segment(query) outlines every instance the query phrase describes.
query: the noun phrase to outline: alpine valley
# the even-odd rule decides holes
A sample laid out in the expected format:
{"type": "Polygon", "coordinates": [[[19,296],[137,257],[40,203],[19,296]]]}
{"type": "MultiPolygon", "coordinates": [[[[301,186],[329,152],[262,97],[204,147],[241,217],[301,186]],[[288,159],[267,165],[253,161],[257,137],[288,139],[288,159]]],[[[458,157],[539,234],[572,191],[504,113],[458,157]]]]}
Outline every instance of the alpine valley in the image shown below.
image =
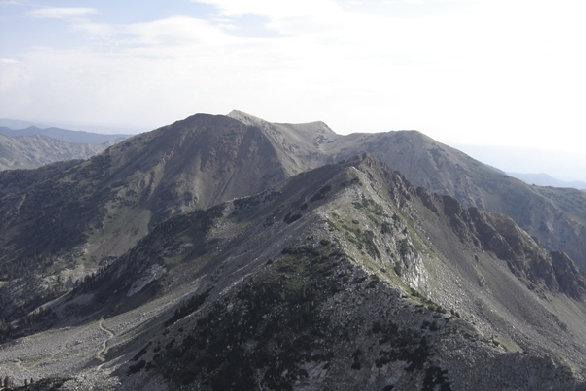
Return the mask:
{"type": "Polygon", "coordinates": [[[90,159],[58,162],[33,170],[0,171],[0,388],[27,390],[586,390],[586,193],[577,189],[530,186],[415,131],[338,135],[322,122],[293,124],[271,123],[239,111],[226,115],[197,114],[170,125],[114,144],[90,159]]]}
{"type": "MultiPolygon", "coordinates": [[[[27,128],[15,130],[0,126],[0,170],[29,169],[37,168],[58,161],[89,158],[101,152],[106,148],[116,142],[128,137],[124,135],[107,135],[77,131],[73,131],[57,128],[51,128],[43,129],[32,126],[27,128]]],[[[0,119],[0,124],[7,120],[0,119]]]]}

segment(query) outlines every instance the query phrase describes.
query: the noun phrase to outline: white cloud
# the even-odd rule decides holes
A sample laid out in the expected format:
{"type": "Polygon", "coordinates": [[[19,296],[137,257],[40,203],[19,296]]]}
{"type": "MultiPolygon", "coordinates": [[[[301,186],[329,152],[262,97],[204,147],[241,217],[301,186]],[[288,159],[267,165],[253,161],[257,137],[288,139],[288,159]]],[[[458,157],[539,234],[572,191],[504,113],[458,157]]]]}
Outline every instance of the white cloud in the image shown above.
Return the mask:
{"type": "Polygon", "coordinates": [[[444,142],[532,145],[580,149],[585,145],[586,121],[581,114],[586,104],[586,52],[586,28],[581,19],[585,5],[571,0],[561,0],[554,5],[544,1],[477,0],[459,8],[461,0],[427,1],[409,5],[410,0],[391,1],[420,9],[435,7],[432,12],[407,17],[393,11],[376,13],[361,11],[327,0],[293,2],[269,1],[204,0],[218,8],[219,16],[206,20],[186,15],[123,25],[93,23],[92,16],[98,11],[59,13],[74,28],[93,38],[84,48],[37,48],[20,57],[19,72],[2,73],[2,79],[11,78],[2,88],[2,96],[10,96],[11,117],[31,113],[72,121],[138,123],[146,130],[197,112],[225,113],[236,107],[275,121],[325,120],[337,131],[386,131],[396,129],[418,129],[444,142]],[[249,37],[241,34],[238,25],[242,16],[252,14],[266,18],[266,27],[272,31],[263,36],[249,37]],[[563,135],[566,130],[573,132],[571,144],[563,135]]]}
{"type": "MultiPolygon", "coordinates": [[[[21,110],[26,108],[30,109],[32,103],[29,91],[33,89],[35,85],[31,85],[32,76],[23,66],[21,61],[3,57],[0,61],[0,107],[21,110]]],[[[20,118],[26,118],[24,116],[20,118]]]]}
{"type": "Polygon", "coordinates": [[[160,46],[177,47],[188,47],[193,44],[208,45],[214,45],[223,44],[233,40],[222,31],[205,20],[184,16],[177,16],[149,22],[133,24],[126,26],[122,31],[130,37],[130,40],[137,43],[155,46],[160,50],[160,46]]]}
{"type": "Polygon", "coordinates": [[[237,0],[196,0],[193,2],[210,4],[218,8],[222,14],[234,16],[252,14],[267,16],[274,18],[307,17],[312,16],[327,17],[328,14],[339,14],[341,9],[337,2],[330,0],[300,0],[293,2],[285,0],[249,0],[245,2],[237,0]]]}
{"type": "Polygon", "coordinates": [[[97,10],[93,8],[77,8],[73,7],[71,8],[41,8],[31,11],[29,14],[34,17],[39,18],[48,18],[67,19],[91,15],[97,13],[97,10]]]}
{"type": "Polygon", "coordinates": [[[294,2],[282,0],[252,0],[248,1],[228,0],[201,0],[193,2],[205,3],[214,6],[223,16],[234,17],[249,15],[256,15],[268,18],[266,28],[279,34],[286,35],[304,35],[315,33],[339,26],[339,23],[345,19],[344,10],[340,3],[332,0],[299,0],[294,2]]]}
{"type": "Polygon", "coordinates": [[[19,62],[18,60],[10,58],[0,58],[0,64],[18,64],[19,62]]]}
{"type": "Polygon", "coordinates": [[[115,33],[116,27],[108,24],[92,22],[89,17],[98,13],[97,9],[93,8],[40,8],[29,12],[29,15],[38,18],[44,18],[61,19],[67,21],[74,30],[87,34],[91,38],[98,38],[105,39],[115,33]]]}
{"type": "Polygon", "coordinates": [[[93,38],[99,37],[106,38],[116,33],[116,28],[112,26],[106,24],[100,23],[95,23],[87,20],[81,19],[77,19],[72,22],[72,27],[76,30],[84,33],[93,38]]]}

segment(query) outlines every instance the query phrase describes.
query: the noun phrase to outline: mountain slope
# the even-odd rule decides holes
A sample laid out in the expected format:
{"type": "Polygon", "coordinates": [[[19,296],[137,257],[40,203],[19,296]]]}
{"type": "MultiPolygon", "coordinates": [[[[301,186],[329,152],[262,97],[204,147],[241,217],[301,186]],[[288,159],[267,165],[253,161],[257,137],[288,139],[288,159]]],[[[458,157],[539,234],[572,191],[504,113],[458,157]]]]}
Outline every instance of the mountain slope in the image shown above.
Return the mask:
{"type": "Polygon", "coordinates": [[[74,143],[56,140],[46,136],[36,135],[10,138],[0,135],[0,170],[29,169],[36,168],[48,164],[59,161],[79,159],[86,159],[99,153],[112,144],[114,142],[105,142],[100,144],[74,143]]]}
{"type": "Polygon", "coordinates": [[[4,307],[0,317],[29,310],[39,303],[66,291],[77,281],[122,254],[159,223],[176,213],[207,208],[220,202],[259,192],[291,175],[366,151],[407,176],[414,183],[442,194],[452,195],[465,205],[510,214],[518,224],[548,248],[567,252],[582,268],[586,267],[586,195],[567,189],[551,189],[528,186],[513,178],[505,176],[460,152],[415,132],[392,132],[380,134],[338,136],[321,122],[306,124],[274,124],[235,110],[228,117],[199,114],[154,131],[142,134],[113,146],[100,155],[57,172],[47,176],[27,173],[0,176],[1,205],[0,210],[1,247],[4,251],[0,258],[0,279],[13,281],[0,287],[3,294],[16,298],[14,306],[4,307]],[[69,283],[54,291],[45,289],[32,293],[21,286],[55,287],[58,279],[69,283]],[[29,284],[21,276],[31,277],[31,269],[38,280],[29,284]],[[34,299],[27,307],[20,299],[21,295],[34,299]],[[46,270],[57,270],[55,277],[48,278],[46,270]]]}
{"type": "MultiPolygon", "coordinates": [[[[176,211],[206,208],[221,201],[257,192],[283,179],[284,174],[271,146],[258,130],[228,118],[197,115],[167,127],[135,137],[107,149],[103,154],[71,167],[67,171],[34,183],[27,187],[18,183],[21,177],[16,175],[3,177],[3,188],[15,188],[19,191],[6,195],[1,208],[5,218],[3,225],[7,233],[3,239],[10,242],[12,231],[16,237],[15,245],[34,242],[30,230],[37,226],[34,236],[38,238],[55,231],[74,221],[83,236],[95,224],[103,231],[114,225],[124,223],[119,216],[131,211],[148,214],[143,230],[163,220],[176,211]],[[53,224],[45,224],[31,217],[41,210],[53,224]],[[76,217],[68,214],[70,209],[83,209],[89,212],[76,217]]],[[[65,238],[65,242],[56,241],[53,251],[84,243],[85,239],[65,238]]]]}
{"type": "Polygon", "coordinates": [[[271,123],[240,111],[234,110],[227,115],[247,125],[258,127],[272,143],[282,164],[285,168],[288,175],[294,175],[320,166],[328,162],[334,161],[329,157],[329,145],[342,137],[332,131],[325,123],[319,121],[303,124],[271,123]]]}
{"type": "Polygon", "coordinates": [[[70,168],[80,163],[80,160],[68,160],[49,164],[33,170],[12,170],[0,171],[0,198],[13,194],[19,193],[38,182],[41,182],[49,178],[62,175],[70,168]]]}
{"type": "Polygon", "coordinates": [[[229,199],[255,193],[281,181],[286,175],[273,147],[260,130],[224,116],[213,116],[200,114],[160,129],[134,137],[108,148],[105,152],[86,161],[81,162],[34,182],[29,181],[33,174],[0,175],[0,188],[16,190],[4,195],[0,205],[1,229],[0,245],[4,250],[0,256],[0,279],[6,281],[0,288],[3,295],[14,298],[13,303],[1,309],[0,317],[30,310],[33,304],[63,292],[64,287],[49,295],[43,287],[54,287],[56,278],[74,282],[129,249],[156,224],[179,212],[205,208],[229,199]],[[40,291],[31,292],[22,288],[22,284],[40,291]]]}
{"type": "Polygon", "coordinates": [[[371,153],[389,166],[403,174],[416,185],[424,187],[434,192],[450,195],[466,206],[510,215],[521,227],[535,237],[548,248],[567,252],[580,266],[582,270],[586,269],[586,192],[577,192],[572,189],[552,189],[530,186],[515,178],[507,176],[457,150],[414,131],[371,134],[353,134],[338,139],[329,146],[328,153],[340,160],[364,151],[371,153]]]}
{"type": "Polygon", "coordinates": [[[585,302],[586,282],[566,256],[543,249],[509,218],[462,207],[456,200],[413,187],[404,177],[367,155],[341,163],[327,166],[287,179],[283,184],[252,197],[237,199],[210,209],[171,217],[100,273],[60,299],[44,307],[40,319],[54,322],[54,333],[29,337],[0,350],[0,361],[15,379],[31,375],[74,377],[64,383],[68,388],[96,386],[123,389],[359,389],[428,390],[569,389],[584,385],[586,348],[585,302]],[[79,342],[82,346],[39,356],[33,347],[59,341],[60,347],[72,344],[81,332],[96,335],[79,342]],[[9,364],[16,356],[23,360],[20,366],[9,364]]]}
{"type": "Polygon", "coordinates": [[[228,115],[247,123],[255,125],[274,135],[271,139],[276,149],[280,151],[281,161],[288,161],[292,167],[288,172],[295,173],[335,161],[339,161],[364,152],[368,152],[404,175],[416,185],[438,193],[452,196],[465,205],[512,216],[519,225],[550,249],[565,251],[578,263],[582,270],[586,269],[586,193],[577,193],[572,189],[547,189],[526,184],[476,160],[456,149],[435,141],[416,131],[404,131],[368,134],[352,134],[345,136],[336,135],[321,123],[299,125],[273,124],[245,113],[234,111],[228,115]]]}
{"type": "MultiPolygon", "coordinates": [[[[183,261],[211,259],[199,275],[204,277],[192,317],[188,308],[174,312],[172,330],[165,337],[163,332],[128,368],[150,358],[158,376],[171,381],[224,382],[223,373],[233,373],[239,356],[253,368],[240,367],[231,381],[259,381],[273,388],[287,387],[320,389],[327,384],[344,384],[347,390],[365,387],[380,389],[393,383],[400,390],[451,384],[454,389],[468,389],[483,369],[461,364],[483,358],[489,371],[504,368],[483,386],[493,390],[501,382],[532,388],[530,380],[517,373],[519,369],[543,371],[541,386],[565,387],[574,381],[560,362],[565,362],[584,377],[584,326],[586,282],[566,257],[542,249],[509,219],[475,210],[464,211],[455,200],[414,189],[404,177],[392,172],[371,157],[364,156],[359,159],[321,168],[293,178],[280,188],[215,209],[204,230],[207,241],[221,253],[183,254],[183,261]],[[165,346],[172,340],[183,340],[155,359],[156,345],[165,346]],[[191,365],[208,369],[199,374],[190,370],[191,365]],[[461,346],[460,352],[449,352],[452,344],[461,346]],[[554,357],[554,365],[537,357],[554,357]],[[563,383],[555,385],[557,375],[563,383]]],[[[155,249],[182,248],[175,243],[155,249]]]]}
{"type": "Polygon", "coordinates": [[[69,143],[97,144],[112,143],[120,141],[129,137],[129,135],[117,134],[104,134],[79,131],[75,131],[53,127],[49,128],[41,128],[34,126],[30,126],[25,128],[16,130],[12,128],[0,127],[0,134],[11,138],[15,138],[35,136],[42,136],[69,143]]]}

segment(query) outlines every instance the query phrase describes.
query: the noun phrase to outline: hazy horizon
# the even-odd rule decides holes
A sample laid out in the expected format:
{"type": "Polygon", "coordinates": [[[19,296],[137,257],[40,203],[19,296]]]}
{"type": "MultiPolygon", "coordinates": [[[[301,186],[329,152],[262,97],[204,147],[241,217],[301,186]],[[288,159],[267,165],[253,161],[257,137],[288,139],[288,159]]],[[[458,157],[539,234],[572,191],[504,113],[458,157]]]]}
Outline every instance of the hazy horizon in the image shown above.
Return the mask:
{"type": "Polygon", "coordinates": [[[455,143],[449,145],[462,151],[475,159],[500,170],[510,175],[519,174],[545,174],[562,181],[569,182],[573,182],[577,181],[586,183],[586,159],[577,153],[572,153],[542,148],[532,148],[511,146],[493,145],[464,145],[455,143]]]}
{"type": "MultiPolygon", "coordinates": [[[[582,20],[586,4],[577,0],[544,1],[464,0],[304,0],[293,3],[275,0],[211,0],[137,1],[55,0],[49,5],[21,0],[0,0],[0,117],[60,124],[85,124],[81,130],[148,131],[199,112],[225,114],[236,108],[270,121],[296,123],[322,120],[339,134],[414,129],[448,145],[483,145],[547,151],[551,172],[537,167],[530,171],[584,180],[586,157],[586,118],[582,113],[586,103],[586,50],[586,25],[582,20]]],[[[544,162],[543,156],[528,161],[544,162]]]]}
{"type": "MultiPolygon", "coordinates": [[[[468,145],[456,143],[445,143],[472,157],[509,175],[520,174],[538,175],[544,174],[563,182],[580,182],[586,185],[586,160],[581,158],[579,154],[569,154],[545,149],[494,145],[468,145]],[[543,159],[544,154],[559,153],[555,161],[543,159]]],[[[106,128],[98,126],[90,126],[81,124],[35,123],[25,120],[0,118],[0,126],[18,129],[18,127],[12,127],[2,123],[9,121],[20,121],[24,123],[23,128],[30,126],[45,127],[56,127],[71,130],[85,131],[106,134],[126,133],[124,134],[139,134],[153,129],[137,131],[133,129],[106,128]]],[[[586,189],[586,187],[577,186],[582,189],[586,189]]]]}

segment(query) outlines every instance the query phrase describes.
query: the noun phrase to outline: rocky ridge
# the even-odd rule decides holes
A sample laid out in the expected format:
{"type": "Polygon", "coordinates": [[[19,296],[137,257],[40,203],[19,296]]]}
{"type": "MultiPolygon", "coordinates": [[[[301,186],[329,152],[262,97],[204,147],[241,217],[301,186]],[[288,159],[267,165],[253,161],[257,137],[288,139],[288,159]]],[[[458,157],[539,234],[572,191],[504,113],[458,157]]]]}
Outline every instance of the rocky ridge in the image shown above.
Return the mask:
{"type": "Polygon", "coordinates": [[[15,342],[3,343],[0,359],[12,379],[40,378],[69,387],[136,388],[152,384],[153,389],[234,388],[260,385],[270,389],[317,389],[341,383],[373,389],[467,389],[490,373],[488,387],[571,389],[584,386],[585,279],[566,252],[557,251],[552,230],[546,248],[508,216],[484,212],[474,204],[490,200],[511,206],[523,195],[529,200],[519,212],[533,228],[540,220],[547,229],[574,224],[563,236],[569,250],[577,250],[567,233],[580,237],[582,198],[571,191],[531,187],[532,195],[464,155],[453,155],[440,144],[418,143],[418,132],[338,136],[320,122],[301,125],[272,124],[238,111],[227,116],[198,115],[116,145],[88,161],[60,163],[37,170],[0,173],[3,225],[0,289],[2,303],[1,337],[15,342]],[[361,147],[397,160],[389,142],[395,136],[404,155],[397,157],[431,177],[441,168],[442,195],[411,185],[408,178],[389,169],[386,162],[367,154],[331,165],[361,147]],[[79,347],[70,359],[59,346],[79,347]],[[462,204],[447,194],[451,191],[468,201],[462,204]],[[490,193],[481,193],[486,183],[496,184],[490,193]],[[185,363],[206,370],[194,374],[185,363]],[[242,367],[230,366],[243,360],[252,364],[242,367]],[[88,336],[72,341],[68,333],[88,336]]]}
{"type": "Polygon", "coordinates": [[[273,124],[245,113],[234,111],[228,115],[274,133],[273,142],[276,149],[282,148],[289,156],[296,156],[295,161],[307,162],[304,166],[296,163],[294,172],[345,159],[360,153],[367,152],[407,177],[414,184],[440,194],[450,195],[466,206],[509,215],[523,228],[549,249],[566,251],[582,270],[586,270],[586,243],[583,239],[586,234],[586,193],[575,189],[532,186],[482,163],[456,149],[432,139],[416,131],[397,131],[369,134],[353,134],[341,136],[327,130],[319,133],[323,123],[297,125],[273,124]],[[292,140],[305,140],[305,142],[283,142],[279,139],[292,140]],[[314,132],[308,135],[308,129],[314,132]]]}
{"type": "Polygon", "coordinates": [[[471,389],[571,389],[584,385],[585,329],[583,324],[585,281],[581,275],[560,275],[560,271],[575,268],[570,260],[541,248],[511,220],[474,209],[465,210],[453,199],[413,187],[407,179],[368,155],[327,166],[290,178],[281,185],[251,197],[237,199],[205,211],[179,215],[159,225],[135,247],[96,276],[43,310],[57,319],[54,327],[68,327],[103,318],[112,330],[124,335],[124,328],[114,322],[133,311],[143,314],[150,303],[172,297],[166,311],[154,313],[139,325],[131,340],[111,340],[101,375],[95,371],[95,362],[88,359],[83,370],[72,374],[67,368],[53,376],[73,378],[64,382],[64,390],[91,383],[122,389],[326,389],[471,389]],[[558,284],[562,277],[568,286],[558,284]]]}
{"type": "MultiPolygon", "coordinates": [[[[43,275],[49,266],[61,271],[61,280],[75,282],[126,251],[157,224],[176,213],[205,208],[233,198],[253,194],[279,182],[286,177],[366,151],[405,175],[415,184],[456,198],[464,205],[511,215],[520,226],[549,249],[565,251],[579,266],[584,267],[586,250],[586,193],[564,189],[531,187],[481,164],[460,152],[415,132],[391,132],[378,134],[339,136],[321,122],[305,124],[281,124],[271,123],[239,111],[233,111],[228,117],[199,114],[154,131],[137,136],[110,148],[95,158],[69,166],[67,171],[43,171],[53,174],[33,182],[39,175],[21,171],[15,175],[0,175],[1,219],[0,227],[5,234],[0,239],[0,246],[6,250],[0,260],[0,279],[13,279],[25,274],[23,267],[40,266],[37,274],[46,281],[42,285],[55,285],[43,275]],[[85,267],[79,268],[79,257],[85,267]]],[[[42,289],[35,296],[51,297],[65,290],[59,288],[55,294],[42,289]]]]}

